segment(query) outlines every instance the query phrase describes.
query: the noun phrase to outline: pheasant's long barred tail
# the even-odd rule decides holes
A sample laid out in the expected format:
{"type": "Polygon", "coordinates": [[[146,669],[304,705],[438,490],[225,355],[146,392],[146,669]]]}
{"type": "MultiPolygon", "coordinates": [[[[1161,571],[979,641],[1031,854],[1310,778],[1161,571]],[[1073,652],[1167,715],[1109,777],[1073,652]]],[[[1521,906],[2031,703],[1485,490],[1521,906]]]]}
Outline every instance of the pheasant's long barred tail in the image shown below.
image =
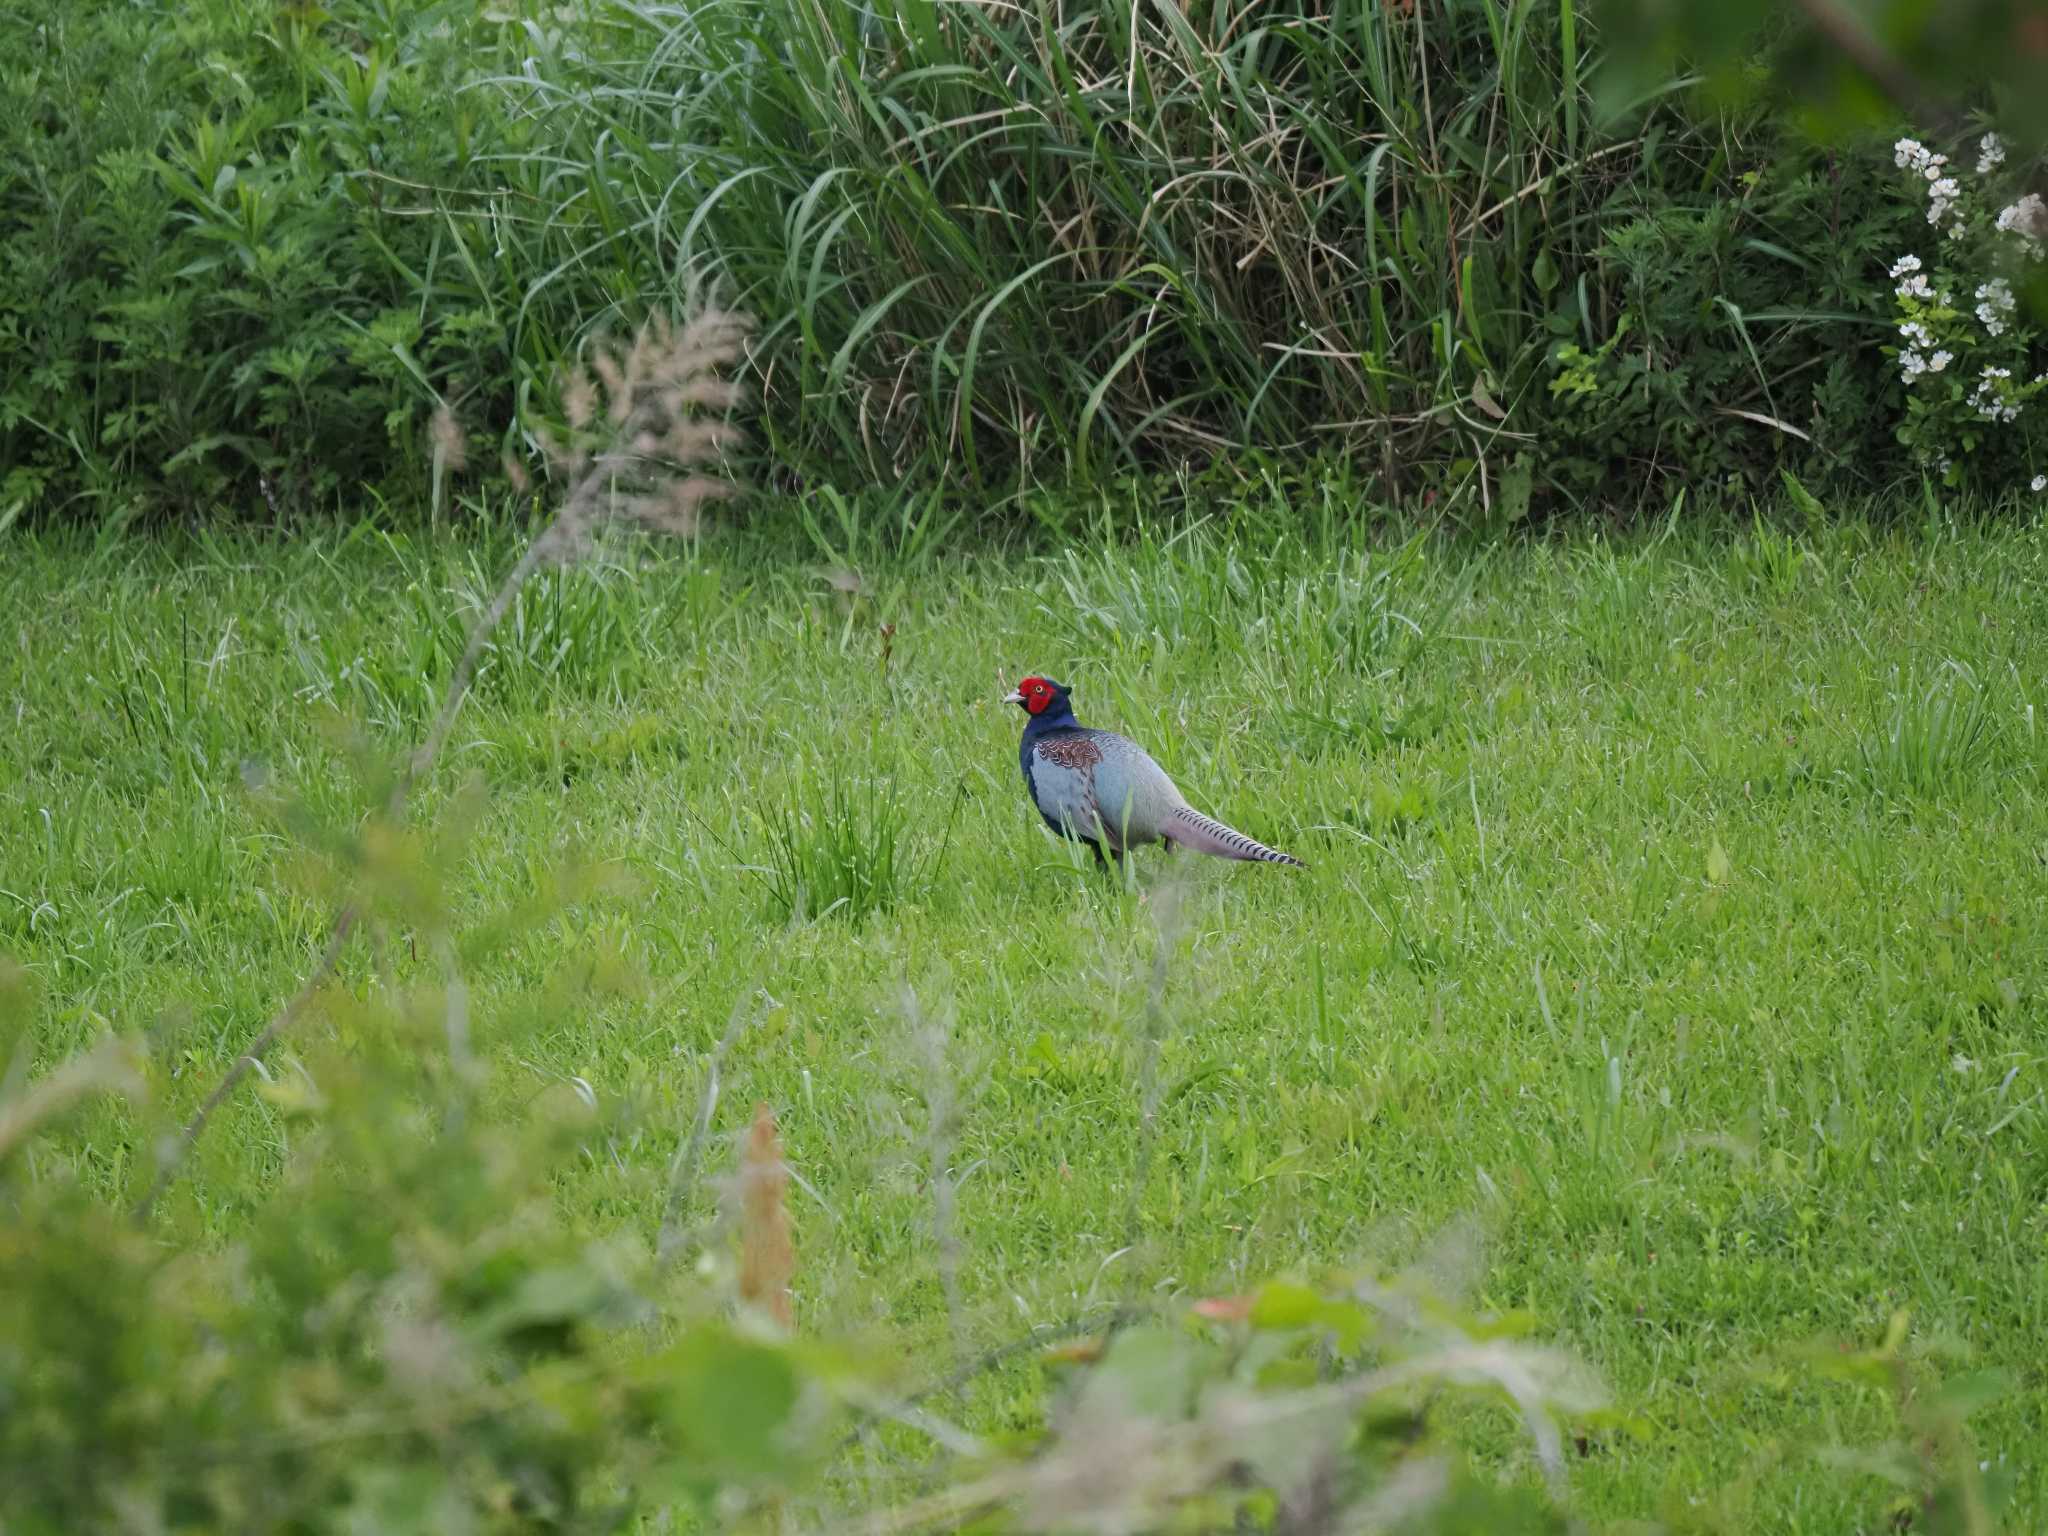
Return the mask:
{"type": "Polygon", "coordinates": [[[1268,847],[1220,822],[1187,808],[1179,808],[1170,814],[1169,820],[1174,829],[1173,840],[1201,850],[1229,858],[1251,861],[1262,861],[1307,868],[1305,862],[1294,856],[1268,847]]]}

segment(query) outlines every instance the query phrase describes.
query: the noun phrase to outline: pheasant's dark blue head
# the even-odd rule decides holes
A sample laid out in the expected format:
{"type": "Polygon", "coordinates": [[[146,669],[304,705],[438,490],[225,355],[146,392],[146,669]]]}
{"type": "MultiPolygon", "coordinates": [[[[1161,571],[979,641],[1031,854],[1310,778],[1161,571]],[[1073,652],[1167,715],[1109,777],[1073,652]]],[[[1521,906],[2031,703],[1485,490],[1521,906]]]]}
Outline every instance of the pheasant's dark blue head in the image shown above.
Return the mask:
{"type": "Polygon", "coordinates": [[[1015,691],[1006,697],[1006,702],[1016,702],[1030,715],[1039,716],[1064,704],[1068,698],[1070,690],[1065,686],[1043,677],[1033,675],[1022,680],[1015,691]]]}

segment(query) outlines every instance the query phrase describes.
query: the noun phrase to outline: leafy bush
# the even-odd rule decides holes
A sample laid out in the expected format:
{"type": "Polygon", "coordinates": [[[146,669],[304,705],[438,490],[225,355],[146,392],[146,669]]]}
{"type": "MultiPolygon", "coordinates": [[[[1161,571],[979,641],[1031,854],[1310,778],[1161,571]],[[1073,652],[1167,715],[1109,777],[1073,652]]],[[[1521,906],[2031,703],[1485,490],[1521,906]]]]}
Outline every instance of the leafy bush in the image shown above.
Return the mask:
{"type": "Polygon", "coordinates": [[[197,6],[62,0],[0,13],[0,153],[11,166],[0,203],[0,517],[36,504],[103,521],[164,505],[266,500],[273,514],[359,496],[363,484],[418,489],[427,417],[438,398],[458,403],[473,420],[503,420],[512,399],[517,279],[509,279],[479,233],[489,222],[410,205],[412,184],[449,181],[479,156],[516,147],[516,124],[486,96],[460,90],[469,53],[496,31],[472,6],[339,0],[332,10],[271,0],[209,0],[197,6]]]}
{"type": "Polygon", "coordinates": [[[1884,325],[1878,256],[1907,216],[1872,153],[1829,152],[1801,142],[1781,127],[1757,124],[1735,137],[1725,178],[1681,148],[1660,151],[1691,160],[1694,175],[1647,179],[1617,193],[1596,262],[1591,315],[1568,314],[1550,354],[1550,468],[1560,483],[1587,493],[1608,487],[1625,464],[1638,481],[1669,473],[1696,487],[1755,488],[1774,462],[1795,463],[1818,480],[1863,475],[1893,463],[1884,404],[1889,386],[1876,345],[1884,325]]]}
{"type": "Polygon", "coordinates": [[[1619,119],[1596,119],[1590,81],[1615,71],[1577,5],[1287,3],[1273,9],[1083,6],[1050,25],[1034,11],[917,2],[882,13],[745,0],[710,5],[340,0],[333,7],[218,0],[190,9],[64,0],[0,19],[0,150],[23,169],[0,196],[0,520],[33,509],[106,519],[164,506],[302,509],[371,490],[442,506],[447,455],[425,451],[436,408],[516,452],[564,408],[549,380],[584,338],[709,290],[764,317],[751,368],[775,484],[822,493],[911,480],[973,506],[1053,480],[1144,474],[1261,451],[1297,459],[1346,454],[1371,468],[1382,496],[1457,493],[1503,524],[1557,499],[1636,502],[1659,477],[1768,487],[1784,467],[1819,485],[1915,471],[1888,433],[1901,397],[1877,346],[1893,324],[1884,276],[1920,215],[1871,147],[1822,150],[1765,106],[1729,107],[1669,78],[1619,119]]]}

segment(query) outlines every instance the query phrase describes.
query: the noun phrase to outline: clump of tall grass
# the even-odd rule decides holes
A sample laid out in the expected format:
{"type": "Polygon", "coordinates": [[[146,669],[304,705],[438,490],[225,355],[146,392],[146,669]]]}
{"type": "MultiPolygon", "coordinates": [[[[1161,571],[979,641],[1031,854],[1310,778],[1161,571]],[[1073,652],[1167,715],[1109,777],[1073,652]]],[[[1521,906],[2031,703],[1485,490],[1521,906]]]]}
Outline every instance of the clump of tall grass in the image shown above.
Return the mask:
{"type": "Polygon", "coordinates": [[[1515,400],[1549,339],[1517,299],[1529,273],[1596,232],[1567,222],[1635,164],[1630,146],[1597,146],[1584,112],[1573,10],[1284,5],[1276,10],[1221,6],[1192,17],[1155,8],[1084,7],[1046,17],[993,7],[915,3],[881,14],[733,0],[712,8],[625,4],[609,12],[623,39],[586,53],[551,119],[569,159],[604,165],[606,211],[587,207],[594,179],[559,181],[548,191],[558,239],[581,250],[540,285],[577,283],[581,266],[630,264],[647,278],[675,263],[717,275],[771,318],[765,396],[792,459],[836,461],[886,481],[941,459],[967,481],[1208,455],[1224,443],[1318,443],[1348,432],[1391,458],[1452,436],[1483,446],[1500,438],[1471,395],[1515,400]],[[609,228],[602,250],[589,245],[593,214],[609,228]]]}
{"type": "Polygon", "coordinates": [[[856,922],[887,910],[928,883],[942,869],[950,841],[950,813],[937,841],[921,843],[915,834],[916,821],[899,788],[888,780],[859,780],[835,774],[821,786],[814,781],[761,818],[761,854],[754,866],[764,885],[772,918],[800,922],[832,916],[856,922]]]}
{"type": "Polygon", "coordinates": [[[1913,797],[1931,797],[1956,790],[1987,760],[1995,740],[1995,725],[1983,691],[1968,667],[1951,661],[1925,682],[1910,672],[1902,680],[1891,711],[1878,730],[1865,736],[1859,745],[1858,770],[1863,784],[1878,792],[1913,797]]]}

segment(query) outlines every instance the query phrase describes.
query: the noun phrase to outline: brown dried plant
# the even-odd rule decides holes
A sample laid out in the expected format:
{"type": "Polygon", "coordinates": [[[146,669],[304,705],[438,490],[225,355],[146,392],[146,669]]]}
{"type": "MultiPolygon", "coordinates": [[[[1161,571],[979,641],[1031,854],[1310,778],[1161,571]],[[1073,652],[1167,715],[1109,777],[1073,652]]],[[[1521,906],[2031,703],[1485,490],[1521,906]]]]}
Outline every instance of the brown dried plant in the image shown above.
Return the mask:
{"type": "Polygon", "coordinates": [[[789,1173],[772,1110],[761,1101],[742,1147],[738,1181],[741,1251],[738,1285],[741,1301],[786,1329],[794,1326],[791,1283],[796,1265],[786,1201],[789,1173]]]}
{"type": "Polygon", "coordinates": [[[573,368],[563,380],[562,399],[568,434],[540,437],[551,467],[567,486],[560,514],[536,543],[540,559],[560,563],[581,557],[597,529],[613,521],[633,524],[652,532],[686,535],[697,533],[704,504],[733,495],[734,485],[715,470],[742,435],[725,417],[739,399],[738,387],[722,373],[740,359],[753,324],[747,317],[721,310],[706,310],[678,330],[658,313],[625,348],[602,342],[591,349],[589,371],[573,368]]]}

